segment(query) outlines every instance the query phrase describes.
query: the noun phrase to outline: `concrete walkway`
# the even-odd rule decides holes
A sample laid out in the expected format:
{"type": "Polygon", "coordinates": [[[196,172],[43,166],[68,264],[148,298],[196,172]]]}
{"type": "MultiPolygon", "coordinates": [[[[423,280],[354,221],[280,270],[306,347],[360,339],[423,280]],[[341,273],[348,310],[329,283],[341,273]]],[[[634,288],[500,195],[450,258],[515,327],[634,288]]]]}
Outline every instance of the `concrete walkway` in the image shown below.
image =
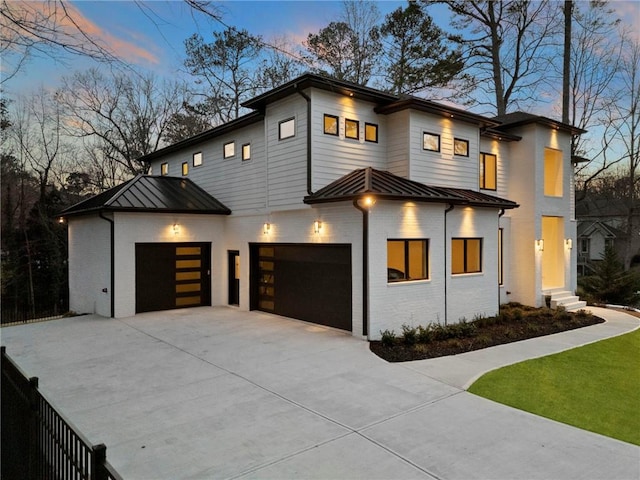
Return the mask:
{"type": "Polygon", "coordinates": [[[229,308],[200,308],[143,314],[119,320],[87,316],[1,329],[2,343],[27,374],[40,377],[41,390],[95,443],[106,443],[108,460],[127,479],[212,479],[216,478],[333,479],[636,479],[640,478],[640,448],[488,401],[463,390],[481,372],[523,359],[543,355],[637,328],[637,318],[608,310],[594,312],[610,320],[607,324],[443,359],[389,365],[368,351],[368,344],[339,331],[257,312],[242,312],[229,308]]]}

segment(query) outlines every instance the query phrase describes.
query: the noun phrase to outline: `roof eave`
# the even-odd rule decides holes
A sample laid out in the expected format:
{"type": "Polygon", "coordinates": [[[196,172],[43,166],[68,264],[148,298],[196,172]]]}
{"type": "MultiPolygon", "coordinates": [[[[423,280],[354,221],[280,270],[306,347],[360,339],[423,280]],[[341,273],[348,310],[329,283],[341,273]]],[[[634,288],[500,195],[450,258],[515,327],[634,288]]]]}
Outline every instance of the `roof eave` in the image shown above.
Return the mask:
{"type": "Polygon", "coordinates": [[[98,207],[94,208],[74,211],[69,213],[61,212],[59,216],[67,218],[94,214],[98,214],[102,212],[135,213],[153,213],[176,214],[190,214],[199,215],[203,214],[212,215],[229,215],[232,213],[230,209],[222,210],[198,210],[176,209],[165,209],[137,208],[115,207],[98,207]]]}
{"type": "Polygon", "coordinates": [[[362,193],[325,198],[314,199],[309,196],[304,197],[303,202],[309,205],[328,203],[344,202],[362,199],[366,197],[374,197],[381,200],[391,200],[410,201],[422,203],[432,203],[451,204],[461,206],[469,206],[486,208],[507,209],[512,209],[519,208],[519,204],[510,202],[508,203],[498,203],[478,202],[451,197],[423,197],[411,195],[388,194],[372,192],[360,192],[362,193]]]}
{"type": "Polygon", "coordinates": [[[500,122],[489,118],[453,107],[450,107],[427,100],[412,97],[410,98],[394,102],[388,105],[377,107],[373,110],[377,113],[384,114],[389,114],[408,109],[413,109],[429,113],[440,115],[446,118],[460,120],[484,127],[496,127],[500,125],[500,122]]]}

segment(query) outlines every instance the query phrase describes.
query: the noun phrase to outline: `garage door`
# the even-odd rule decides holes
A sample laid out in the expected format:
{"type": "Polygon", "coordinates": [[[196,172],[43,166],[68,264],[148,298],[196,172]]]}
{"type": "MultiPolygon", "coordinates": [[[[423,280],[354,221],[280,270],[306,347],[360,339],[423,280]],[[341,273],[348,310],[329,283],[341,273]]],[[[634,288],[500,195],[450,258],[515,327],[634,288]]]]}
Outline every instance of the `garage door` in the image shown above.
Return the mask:
{"type": "Polygon", "coordinates": [[[136,262],[136,313],[198,306],[211,305],[210,282],[210,259],[211,243],[138,243],[135,248],[136,262]]]}
{"type": "Polygon", "coordinates": [[[270,244],[253,244],[251,248],[251,307],[255,309],[351,331],[352,327],[351,249],[350,245],[270,244]]]}

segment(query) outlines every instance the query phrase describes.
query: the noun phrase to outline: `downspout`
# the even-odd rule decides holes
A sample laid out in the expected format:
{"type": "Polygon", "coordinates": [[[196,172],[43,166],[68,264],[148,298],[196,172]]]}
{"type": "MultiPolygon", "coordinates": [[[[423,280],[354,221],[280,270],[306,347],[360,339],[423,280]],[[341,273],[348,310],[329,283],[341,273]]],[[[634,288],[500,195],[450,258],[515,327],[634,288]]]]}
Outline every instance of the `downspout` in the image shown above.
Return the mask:
{"type": "Polygon", "coordinates": [[[449,203],[449,207],[444,211],[444,322],[446,327],[448,320],[448,303],[447,288],[448,282],[447,263],[447,251],[448,253],[447,244],[447,214],[454,209],[455,205],[449,203]]]}
{"type": "Polygon", "coordinates": [[[353,199],[353,205],[356,209],[360,210],[363,214],[362,240],[363,246],[363,256],[362,260],[363,264],[362,270],[363,274],[362,284],[363,306],[362,328],[363,336],[367,337],[369,328],[369,290],[368,257],[368,245],[369,241],[368,236],[368,224],[369,222],[368,209],[361,207],[358,203],[358,199],[353,199]]]}
{"type": "MultiPolygon", "coordinates": [[[[501,286],[499,281],[498,286],[498,305],[500,311],[501,300],[500,291],[501,286]]],[[[498,217],[498,221],[499,233],[500,231],[500,219],[505,213],[505,209],[503,208],[500,212],[498,217]]],[[[501,243],[502,250],[498,252],[499,257],[500,256],[504,250],[504,235],[502,238],[502,245],[501,243]]],[[[502,270],[504,273],[504,257],[502,257],[502,270]]],[[[500,271],[499,274],[500,276],[500,271]]],[[[503,279],[504,281],[504,276],[503,279]]]]}
{"type": "Polygon", "coordinates": [[[311,153],[312,147],[312,129],[311,106],[311,98],[305,93],[301,90],[298,89],[298,85],[296,83],[295,87],[297,92],[306,100],[307,104],[307,163],[306,161],[307,169],[307,192],[309,195],[313,195],[312,186],[312,157],[311,153]]]}
{"type": "Polygon", "coordinates": [[[111,293],[110,302],[110,317],[113,318],[115,317],[115,294],[114,290],[115,286],[115,249],[114,245],[115,233],[115,225],[114,220],[104,216],[102,211],[99,212],[99,217],[109,222],[110,224],[110,295],[111,293]]]}

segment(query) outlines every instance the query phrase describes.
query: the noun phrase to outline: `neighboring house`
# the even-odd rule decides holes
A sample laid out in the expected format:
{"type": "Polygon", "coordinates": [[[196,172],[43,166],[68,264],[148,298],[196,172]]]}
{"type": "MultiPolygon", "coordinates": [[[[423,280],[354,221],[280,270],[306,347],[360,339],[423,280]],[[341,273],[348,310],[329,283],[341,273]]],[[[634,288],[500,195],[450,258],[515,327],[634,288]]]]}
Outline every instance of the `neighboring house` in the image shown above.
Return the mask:
{"type": "Polygon", "coordinates": [[[386,329],[400,330],[403,324],[449,323],[497,313],[500,303],[515,301],[540,307],[546,294],[555,293],[554,303],[582,306],[572,294],[576,286],[576,241],[570,137],[583,131],[543,117],[520,113],[493,119],[422,99],[398,97],[380,91],[308,73],[245,103],[252,113],[144,157],[155,176],[142,176],[65,210],[69,231],[70,309],[119,318],[146,311],[204,305],[236,305],[243,310],[261,310],[346,330],[374,340],[386,329]]]}
{"type": "Polygon", "coordinates": [[[578,220],[577,232],[578,244],[578,273],[581,275],[587,275],[592,271],[593,261],[599,261],[603,258],[606,248],[610,247],[614,249],[618,255],[618,258],[623,258],[625,245],[625,241],[627,237],[626,233],[615,227],[607,224],[601,221],[585,220],[578,220]]]}

